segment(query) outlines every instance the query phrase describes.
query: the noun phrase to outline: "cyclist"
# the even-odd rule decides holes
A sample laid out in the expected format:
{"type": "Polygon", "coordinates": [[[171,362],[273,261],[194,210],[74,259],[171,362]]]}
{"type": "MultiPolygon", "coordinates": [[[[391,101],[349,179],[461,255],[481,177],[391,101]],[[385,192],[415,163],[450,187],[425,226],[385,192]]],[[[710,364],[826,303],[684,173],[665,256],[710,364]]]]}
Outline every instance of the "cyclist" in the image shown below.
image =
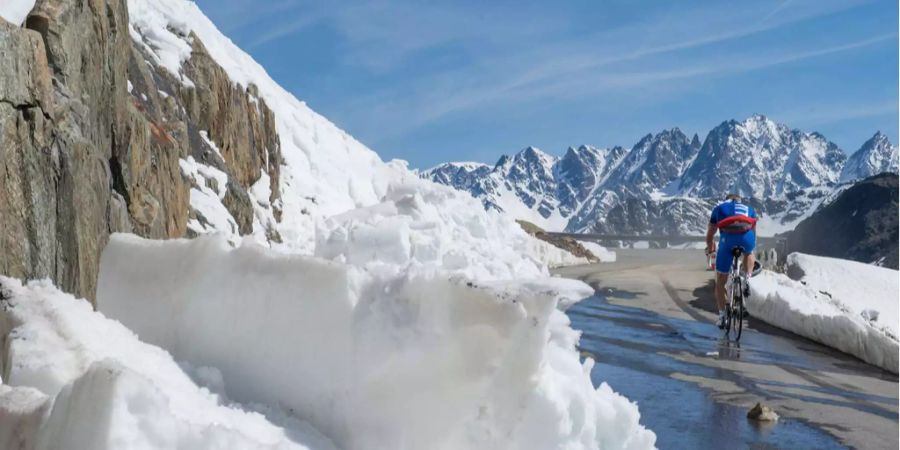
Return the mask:
{"type": "Polygon", "coordinates": [[[732,250],[737,247],[742,247],[744,251],[743,269],[746,271],[748,279],[754,266],[754,257],[753,252],[756,245],[756,235],[755,230],[758,217],[752,207],[741,203],[741,197],[736,194],[728,194],[723,202],[719,204],[712,210],[706,238],[707,248],[707,253],[717,252],[716,259],[715,267],[716,271],[716,282],[715,299],[719,314],[717,325],[720,329],[725,327],[726,285],[732,262],[732,250]],[[721,232],[717,251],[716,244],[714,238],[717,231],[721,232]]]}

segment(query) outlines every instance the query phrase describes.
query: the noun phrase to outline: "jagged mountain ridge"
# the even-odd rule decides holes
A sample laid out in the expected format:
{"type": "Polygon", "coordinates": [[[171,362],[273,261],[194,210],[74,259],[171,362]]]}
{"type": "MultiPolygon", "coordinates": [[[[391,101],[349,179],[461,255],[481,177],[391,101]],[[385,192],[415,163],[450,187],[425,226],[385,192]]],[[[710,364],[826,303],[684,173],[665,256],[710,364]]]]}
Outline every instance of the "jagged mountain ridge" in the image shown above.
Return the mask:
{"type": "Polygon", "coordinates": [[[511,157],[504,155],[493,168],[487,165],[446,163],[423,172],[421,176],[464,190],[481,199],[486,207],[506,212],[549,228],[577,232],[601,232],[650,234],[663,233],[696,234],[704,232],[702,216],[724,192],[738,192],[767,216],[763,222],[770,234],[786,231],[830,199],[850,181],[881,171],[897,171],[897,150],[880,131],[848,159],[844,151],[817,132],[809,133],[787,127],[761,115],[754,115],[742,121],[728,120],[711,130],[702,143],[697,135],[690,138],[677,128],[643,136],[631,149],[616,147],[603,149],[587,146],[569,148],[562,157],[552,156],[531,147],[511,157]]]}

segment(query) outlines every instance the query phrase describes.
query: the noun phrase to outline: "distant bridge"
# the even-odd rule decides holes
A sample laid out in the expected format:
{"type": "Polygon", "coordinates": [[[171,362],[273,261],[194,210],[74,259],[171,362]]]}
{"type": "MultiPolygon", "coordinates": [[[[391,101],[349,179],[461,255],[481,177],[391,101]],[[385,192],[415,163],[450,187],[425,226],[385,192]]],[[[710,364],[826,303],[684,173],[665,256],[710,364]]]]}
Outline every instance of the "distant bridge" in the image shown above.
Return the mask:
{"type": "MultiPolygon", "coordinates": [[[[636,235],[614,234],[576,233],[554,232],[545,232],[546,235],[558,237],[569,237],[577,240],[596,241],[629,241],[633,242],[642,241],[649,241],[666,243],[677,242],[706,242],[705,236],[675,235],[636,235]]],[[[779,254],[783,254],[786,247],[787,237],[756,237],[760,246],[775,248],[779,254]]]]}

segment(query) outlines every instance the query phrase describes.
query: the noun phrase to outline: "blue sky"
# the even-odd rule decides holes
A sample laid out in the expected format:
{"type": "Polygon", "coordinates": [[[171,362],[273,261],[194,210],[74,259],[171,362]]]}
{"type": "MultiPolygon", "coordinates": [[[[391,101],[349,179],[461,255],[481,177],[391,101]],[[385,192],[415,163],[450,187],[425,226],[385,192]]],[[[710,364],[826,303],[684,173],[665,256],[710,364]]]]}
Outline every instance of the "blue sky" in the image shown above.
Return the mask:
{"type": "Polygon", "coordinates": [[[677,126],[687,133],[705,134],[722,121],[762,113],[775,120],[806,131],[818,131],[851,153],[877,130],[885,132],[896,146],[898,133],[898,4],[897,0],[657,1],[406,1],[195,0],[222,31],[266,67],[273,79],[387,159],[401,158],[422,169],[450,159],[494,163],[499,156],[533,144],[555,155],[576,144],[632,146],[643,134],[677,126]]]}

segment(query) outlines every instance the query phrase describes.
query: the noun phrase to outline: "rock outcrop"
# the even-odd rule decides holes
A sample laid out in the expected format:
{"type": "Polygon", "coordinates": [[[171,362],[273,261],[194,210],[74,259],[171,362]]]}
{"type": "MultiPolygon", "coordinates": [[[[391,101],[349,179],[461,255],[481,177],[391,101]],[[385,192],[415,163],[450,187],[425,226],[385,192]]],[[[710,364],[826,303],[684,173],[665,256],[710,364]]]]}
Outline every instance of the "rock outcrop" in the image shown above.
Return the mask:
{"type": "Polygon", "coordinates": [[[590,262],[596,262],[601,260],[576,240],[570,237],[566,237],[548,234],[545,230],[530,222],[523,220],[515,220],[525,232],[534,237],[549,243],[554,246],[570,253],[574,256],[580,258],[584,258],[590,262]]]}
{"type": "MultiPolygon", "coordinates": [[[[197,182],[183,174],[181,161],[188,157],[228,174],[222,202],[242,235],[252,232],[254,216],[253,196],[247,191],[265,175],[269,183],[270,204],[278,205],[281,155],[273,114],[252,86],[242,87],[232,82],[196,36],[185,37],[192,45],[190,58],[182,62],[182,73],[191,84],[157,64],[144,45],[130,36],[127,5],[124,0],[78,2],[66,0],[39,0],[21,28],[0,19],[0,274],[26,279],[49,278],[59,287],[80,297],[94,299],[100,254],[111,232],[126,231],[153,238],[190,237],[189,220],[204,221],[190,206],[192,185],[197,182]]],[[[270,239],[279,239],[275,230],[266,230],[270,239]]]]}
{"type": "Polygon", "coordinates": [[[835,199],[798,224],[795,230],[787,234],[787,252],[799,252],[815,255],[849,259],[867,263],[873,263],[894,269],[898,269],[898,245],[897,238],[900,227],[898,223],[898,178],[897,174],[885,173],[859,181],[845,190],[835,199]]]}

